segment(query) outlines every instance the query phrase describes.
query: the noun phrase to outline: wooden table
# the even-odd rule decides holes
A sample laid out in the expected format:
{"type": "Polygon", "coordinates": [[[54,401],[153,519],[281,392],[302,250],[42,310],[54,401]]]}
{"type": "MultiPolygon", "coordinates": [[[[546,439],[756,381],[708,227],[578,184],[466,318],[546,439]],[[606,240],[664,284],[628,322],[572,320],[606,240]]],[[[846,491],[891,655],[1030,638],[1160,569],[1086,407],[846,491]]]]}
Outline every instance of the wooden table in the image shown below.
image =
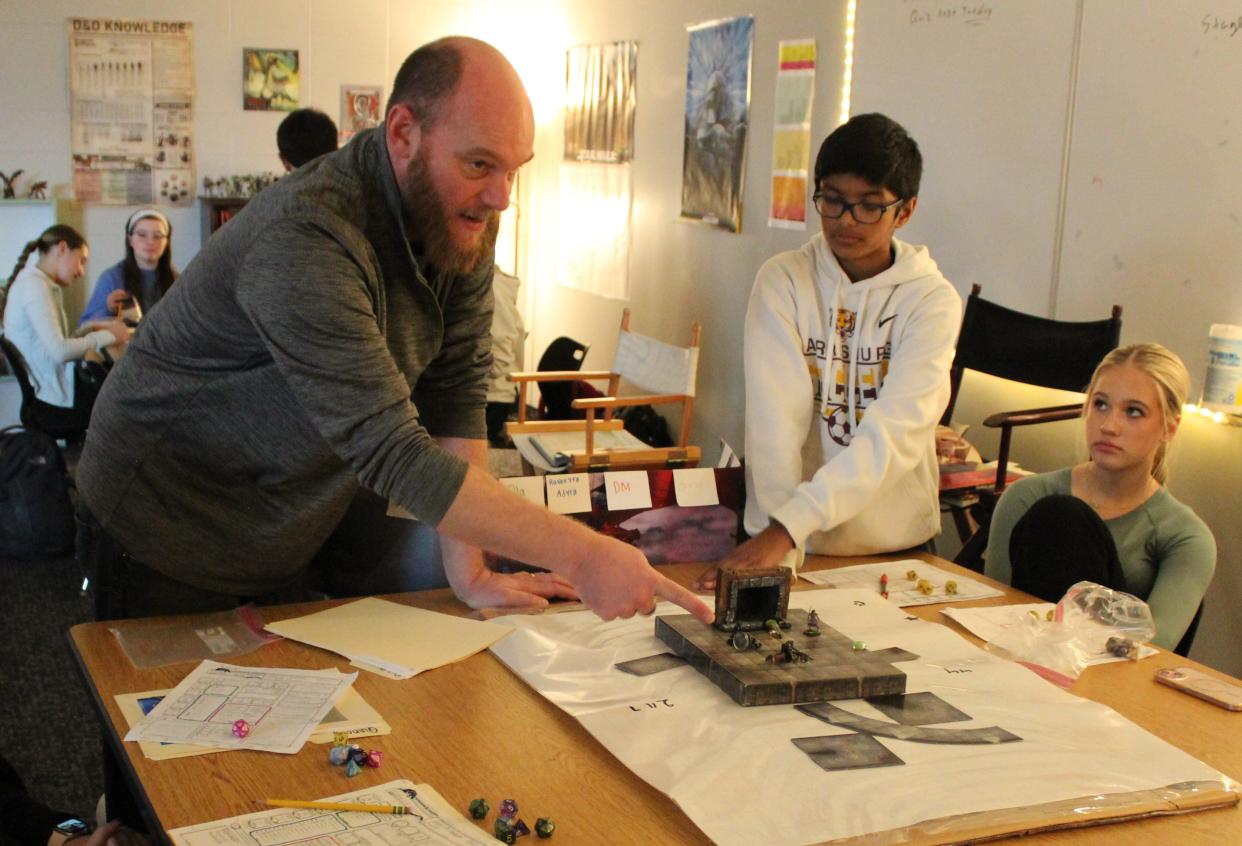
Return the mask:
{"type": "MultiPolygon", "coordinates": [[[[550,816],[558,825],[555,842],[566,844],[706,844],[710,842],[671,800],[632,774],[571,718],[546,701],[488,653],[399,682],[361,671],[355,689],[389,721],[394,733],[363,742],[385,752],[384,765],[348,780],[326,761],[326,746],[309,744],[296,756],[240,751],[162,761],[148,761],[135,744],[118,741],[128,731],[113,695],[175,686],[193,666],[187,663],[151,670],[135,670],[104,623],[88,623],[71,629],[71,644],[111,741],[154,822],[163,830],[260,810],[265,797],[313,799],[403,778],[430,784],[462,812],[474,797],[515,798],[529,824],[538,816],[550,816]]],[[[1074,693],[1108,705],[1137,724],[1238,781],[1242,781],[1242,714],[1232,713],[1153,681],[1156,669],[1196,663],[1163,651],[1149,659],[1092,667],[1071,688],[1074,693]]],[[[1237,807],[1032,835],[1023,844],[1115,844],[1120,842],[1184,844],[1242,843],[1242,810],[1237,807]]],[[[338,655],[285,640],[228,662],[246,665],[352,669],[338,655]]],[[[389,599],[433,610],[461,614],[467,610],[446,590],[396,595],[389,599]]],[[[337,603],[310,603],[261,609],[268,621],[301,615],[337,603]]],[[[943,604],[909,609],[916,615],[948,625],[976,640],[939,613],[943,604]]],[[[701,565],[672,565],[660,569],[685,583],[701,570],[701,565]]],[[[959,604],[992,605],[1033,600],[1006,587],[1005,596],[959,604]]],[[[885,559],[810,559],[807,566],[816,569],[885,559]]],[[[927,554],[918,557],[977,580],[984,577],[927,554]]]]}

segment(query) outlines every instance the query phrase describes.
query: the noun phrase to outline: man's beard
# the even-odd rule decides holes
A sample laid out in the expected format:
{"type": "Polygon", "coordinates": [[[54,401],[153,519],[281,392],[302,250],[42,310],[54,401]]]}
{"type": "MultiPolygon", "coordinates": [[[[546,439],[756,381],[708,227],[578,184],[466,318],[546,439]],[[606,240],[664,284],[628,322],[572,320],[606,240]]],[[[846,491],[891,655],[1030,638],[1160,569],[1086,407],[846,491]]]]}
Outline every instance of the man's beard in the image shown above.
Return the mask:
{"type": "Polygon", "coordinates": [[[485,228],[472,248],[462,248],[457,244],[449,227],[449,221],[453,215],[445,206],[433,182],[424,157],[420,151],[410,163],[400,186],[409,235],[415,254],[440,271],[453,274],[468,275],[491,265],[494,260],[494,248],[499,226],[499,215],[493,211],[486,211],[485,228]]]}

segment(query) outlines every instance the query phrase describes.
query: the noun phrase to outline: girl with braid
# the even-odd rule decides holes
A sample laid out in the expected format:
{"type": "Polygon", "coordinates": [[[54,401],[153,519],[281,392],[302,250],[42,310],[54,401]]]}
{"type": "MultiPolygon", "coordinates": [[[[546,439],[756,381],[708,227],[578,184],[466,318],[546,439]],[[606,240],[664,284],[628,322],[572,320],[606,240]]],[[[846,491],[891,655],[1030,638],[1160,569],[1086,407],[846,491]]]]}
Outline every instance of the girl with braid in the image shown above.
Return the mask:
{"type": "Polygon", "coordinates": [[[89,251],[86,240],[70,226],[59,224],[47,228],[38,238],[27,243],[8,280],[2,310],[4,335],[23,357],[35,395],[33,407],[27,410],[36,428],[86,428],[96,396],[107,371],[107,356],[119,354],[131,336],[128,328],[118,317],[102,321],[82,337],[69,336],[63,302],[63,291],[83,275],[89,251]]]}

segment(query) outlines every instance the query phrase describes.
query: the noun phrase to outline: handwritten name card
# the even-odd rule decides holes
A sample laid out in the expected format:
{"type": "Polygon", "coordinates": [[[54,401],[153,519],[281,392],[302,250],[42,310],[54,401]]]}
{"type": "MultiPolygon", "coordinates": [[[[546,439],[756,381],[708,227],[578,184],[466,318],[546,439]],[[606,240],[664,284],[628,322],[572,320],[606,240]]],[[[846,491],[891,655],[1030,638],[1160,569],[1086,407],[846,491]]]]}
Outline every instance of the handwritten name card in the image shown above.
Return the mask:
{"type": "Polygon", "coordinates": [[[691,469],[673,469],[674,488],[677,504],[681,506],[699,506],[720,504],[714,469],[708,468],[693,468],[691,469]]]}
{"type": "Polygon", "coordinates": [[[652,507],[652,503],[648,475],[645,470],[604,473],[604,480],[608,509],[614,511],[652,507]]]}
{"type": "Polygon", "coordinates": [[[547,505],[552,512],[559,514],[591,512],[589,475],[584,473],[579,474],[547,475],[543,477],[546,483],[547,505]]]}

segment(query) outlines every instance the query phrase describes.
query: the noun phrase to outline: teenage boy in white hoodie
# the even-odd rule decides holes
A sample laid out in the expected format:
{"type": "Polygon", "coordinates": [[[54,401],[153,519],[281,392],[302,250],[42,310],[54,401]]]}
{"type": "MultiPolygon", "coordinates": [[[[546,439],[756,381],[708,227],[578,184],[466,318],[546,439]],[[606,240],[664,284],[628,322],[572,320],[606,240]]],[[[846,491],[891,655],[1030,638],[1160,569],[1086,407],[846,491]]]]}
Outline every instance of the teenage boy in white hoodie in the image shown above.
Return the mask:
{"type": "MultiPolygon", "coordinates": [[[[893,237],[915,212],[922,162],[917,145],[900,125],[880,113],[854,116],[826,138],[816,158],[814,204],[823,229],[799,250],[781,253],[759,268],[745,320],[746,444],[747,499],[744,526],[751,537],[717,565],[750,568],[797,566],[803,554],[852,555],[893,552],[921,545],[939,533],[938,472],[933,430],[949,399],[949,372],[961,316],[961,299],[922,246],[913,246],[893,237]]],[[[712,589],[717,573],[715,566],[700,576],[697,588],[712,589]]]]}

